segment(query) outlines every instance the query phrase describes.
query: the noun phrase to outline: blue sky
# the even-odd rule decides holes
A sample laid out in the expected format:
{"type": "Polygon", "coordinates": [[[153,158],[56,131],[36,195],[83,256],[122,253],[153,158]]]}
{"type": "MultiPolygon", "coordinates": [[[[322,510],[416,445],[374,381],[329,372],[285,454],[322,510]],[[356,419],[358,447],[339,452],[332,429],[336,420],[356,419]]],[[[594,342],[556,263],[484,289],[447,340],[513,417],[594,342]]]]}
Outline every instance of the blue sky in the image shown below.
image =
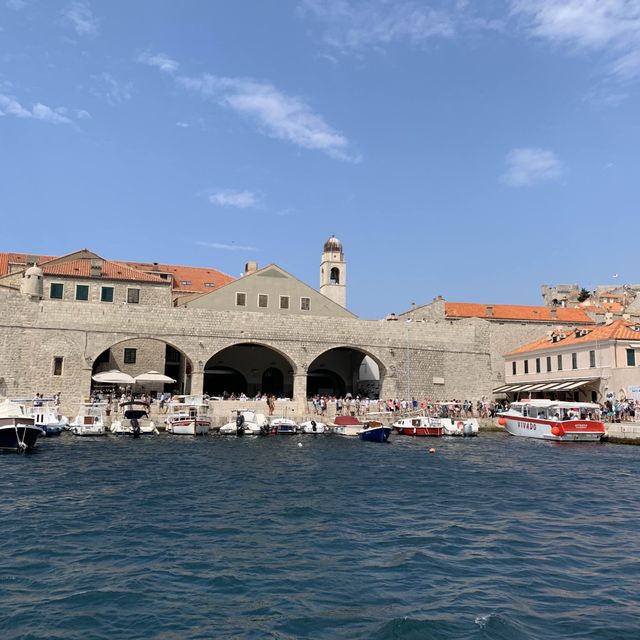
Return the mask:
{"type": "Polygon", "coordinates": [[[353,313],[376,319],[442,295],[449,300],[538,305],[541,283],[578,283],[589,288],[610,281],[639,282],[636,240],[640,197],[640,0],[274,0],[136,0],[0,0],[0,250],[59,255],[85,246],[108,258],[212,266],[237,277],[247,260],[277,264],[317,288],[322,242],[333,233],[343,241],[348,263],[348,304],[353,313]]]}

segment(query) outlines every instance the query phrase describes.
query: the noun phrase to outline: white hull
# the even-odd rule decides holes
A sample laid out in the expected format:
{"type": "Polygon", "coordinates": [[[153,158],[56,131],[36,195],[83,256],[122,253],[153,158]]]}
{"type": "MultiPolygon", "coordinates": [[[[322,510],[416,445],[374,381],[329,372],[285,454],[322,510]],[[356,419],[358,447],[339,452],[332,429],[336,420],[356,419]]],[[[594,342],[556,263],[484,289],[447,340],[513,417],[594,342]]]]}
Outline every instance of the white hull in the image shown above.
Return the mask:
{"type": "Polygon", "coordinates": [[[566,421],[561,423],[565,429],[572,429],[569,433],[558,436],[552,433],[553,424],[534,421],[521,417],[511,417],[504,415],[506,421],[505,426],[505,430],[511,435],[530,438],[557,441],[576,441],[597,442],[601,440],[603,433],[591,431],[580,431],[580,425],[583,424],[587,425],[585,421],[566,421]]]}
{"type": "Polygon", "coordinates": [[[308,421],[300,424],[300,428],[302,433],[307,434],[323,434],[328,432],[328,427],[323,423],[312,421],[308,421]]]}
{"type": "Polygon", "coordinates": [[[474,418],[455,419],[445,418],[441,418],[440,423],[443,428],[443,435],[450,436],[465,437],[477,436],[479,432],[479,426],[477,420],[474,418]]]}
{"type": "Polygon", "coordinates": [[[185,421],[170,423],[166,427],[167,432],[176,435],[188,435],[193,436],[200,435],[204,435],[208,433],[210,428],[210,422],[199,419],[196,421],[185,421]]]}
{"type": "Polygon", "coordinates": [[[342,425],[334,427],[334,433],[341,436],[354,437],[358,437],[360,432],[362,429],[362,425],[342,425]]]}
{"type": "Polygon", "coordinates": [[[91,437],[102,436],[106,435],[106,430],[104,425],[81,425],[77,426],[71,426],[70,430],[73,435],[87,437],[91,437]]]}

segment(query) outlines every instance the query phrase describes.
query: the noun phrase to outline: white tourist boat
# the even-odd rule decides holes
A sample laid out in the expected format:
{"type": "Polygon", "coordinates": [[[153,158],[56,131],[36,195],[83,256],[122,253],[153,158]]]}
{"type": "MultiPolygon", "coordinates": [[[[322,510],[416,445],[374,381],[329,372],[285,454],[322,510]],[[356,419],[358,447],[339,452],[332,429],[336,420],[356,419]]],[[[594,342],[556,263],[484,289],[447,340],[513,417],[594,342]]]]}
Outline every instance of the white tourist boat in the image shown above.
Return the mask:
{"type": "Polygon", "coordinates": [[[256,412],[252,410],[238,411],[235,419],[220,427],[219,434],[224,435],[266,435],[269,431],[269,422],[267,418],[264,414],[256,412]]]}
{"type": "Polygon", "coordinates": [[[153,421],[149,419],[149,411],[150,407],[149,403],[138,401],[132,401],[121,404],[123,415],[122,419],[115,419],[112,423],[109,429],[115,435],[129,436],[136,438],[143,436],[147,436],[160,435],[153,421]]]}
{"type": "Polygon", "coordinates": [[[98,403],[85,403],[80,405],[80,409],[77,416],[69,425],[69,430],[73,435],[87,437],[106,436],[105,413],[107,403],[100,402],[98,403]]]}
{"type": "Polygon", "coordinates": [[[300,432],[306,434],[323,434],[328,433],[329,429],[325,423],[319,422],[312,419],[304,422],[300,424],[300,432]]]}
{"type": "Polygon", "coordinates": [[[34,400],[20,399],[13,399],[10,401],[19,404],[24,407],[25,414],[34,418],[34,422],[43,432],[43,436],[51,437],[56,436],[69,427],[69,421],[67,417],[60,414],[57,406],[53,398],[42,398],[37,405],[33,405],[34,400]]]}
{"type": "Polygon", "coordinates": [[[34,416],[28,416],[23,405],[7,400],[0,404],[0,449],[22,452],[35,448],[37,440],[43,433],[42,429],[35,425],[35,421],[34,416]]]}
{"type": "Polygon", "coordinates": [[[568,402],[544,399],[529,399],[511,403],[508,411],[500,412],[498,423],[506,429],[511,435],[557,441],[600,441],[606,434],[604,424],[596,418],[600,408],[598,404],[575,402],[568,402]]]}
{"type": "Polygon", "coordinates": [[[211,420],[208,415],[209,405],[205,403],[202,396],[177,396],[178,401],[173,403],[173,412],[165,418],[166,432],[178,435],[189,435],[194,436],[207,434],[211,428],[211,420]]]}

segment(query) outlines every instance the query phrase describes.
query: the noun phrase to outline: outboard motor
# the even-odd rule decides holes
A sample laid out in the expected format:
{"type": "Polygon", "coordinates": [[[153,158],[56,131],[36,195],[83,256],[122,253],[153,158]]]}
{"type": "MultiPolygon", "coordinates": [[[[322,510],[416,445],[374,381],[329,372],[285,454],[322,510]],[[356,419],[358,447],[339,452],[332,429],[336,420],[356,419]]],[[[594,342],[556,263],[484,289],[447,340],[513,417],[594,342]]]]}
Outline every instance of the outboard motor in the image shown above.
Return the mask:
{"type": "Polygon", "coordinates": [[[134,418],[132,418],[130,422],[133,430],[133,438],[140,438],[141,428],[140,430],[140,425],[138,419],[134,418]]]}
{"type": "Polygon", "coordinates": [[[473,425],[470,423],[465,423],[463,429],[463,436],[466,437],[472,437],[474,434],[473,429],[473,425]]]}
{"type": "Polygon", "coordinates": [[[244,423],[245,419],[243,415],[239,413],[236,419],[237,435],[238,436],[243,436],[245,431],[244,423]]]}
{"type": "Polygon", "coordinates": [[[315,432],[317,431],[317,423],[313,420],[311,420],[311,423],[312,431],[315,432]]]}
{"type": "Polygon", "coordinates": [[[260,428],[260,435],[263,436],[268,436],[270,433],[270,428],[268,424],[262,424],[260,428]]]}

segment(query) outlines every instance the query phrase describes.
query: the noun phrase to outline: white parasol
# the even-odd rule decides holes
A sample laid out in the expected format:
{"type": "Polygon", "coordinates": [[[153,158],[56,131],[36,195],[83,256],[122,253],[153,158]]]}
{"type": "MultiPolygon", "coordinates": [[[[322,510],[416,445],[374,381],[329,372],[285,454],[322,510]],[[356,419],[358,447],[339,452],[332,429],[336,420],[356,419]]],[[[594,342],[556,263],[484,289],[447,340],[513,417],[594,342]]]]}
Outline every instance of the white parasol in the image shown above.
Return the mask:
{"type": "Polygon", "coordinates": [[[176,380],[157,371],[149,371],[149,372],[141,374],[135,377],[134,380],[137,383],[175,383],[176,380]]]}
{"type": "Polygon", "coordinates": [[[135,382],[134,378],[131,376],[118,370],[111,370],[104,372],[98,373],[92,376],[92,378],[95,382],[109,384],[129,385],[135,382]]]}

